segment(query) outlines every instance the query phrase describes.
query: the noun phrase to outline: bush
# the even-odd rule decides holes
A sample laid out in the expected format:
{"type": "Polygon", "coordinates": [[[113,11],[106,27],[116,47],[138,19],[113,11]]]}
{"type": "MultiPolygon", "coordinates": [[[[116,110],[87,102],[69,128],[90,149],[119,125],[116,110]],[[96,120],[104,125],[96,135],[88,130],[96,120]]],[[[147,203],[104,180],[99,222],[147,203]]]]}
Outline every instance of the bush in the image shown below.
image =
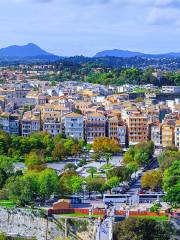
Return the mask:
{"type": "Polygon", "coordinates": [[[78,167],[81,167],[87,164],[86,158],[85,157],[81,159],[78,164],[78,167]]]}
{"type": "Polygon", "coordinates": [[[161,204],[159,203],[155,203],[150,209],[151,212],[159,214],[159,211],[161,207],[161,204]]]}
{"type": "Polygon", "coordinates": [[[163,222],[158,222],[151,219],[130,217],[121,222],[116,224],[114,228],[113,237],[114,240],[170,240],[174,230],[169,223],[163,222]]]}

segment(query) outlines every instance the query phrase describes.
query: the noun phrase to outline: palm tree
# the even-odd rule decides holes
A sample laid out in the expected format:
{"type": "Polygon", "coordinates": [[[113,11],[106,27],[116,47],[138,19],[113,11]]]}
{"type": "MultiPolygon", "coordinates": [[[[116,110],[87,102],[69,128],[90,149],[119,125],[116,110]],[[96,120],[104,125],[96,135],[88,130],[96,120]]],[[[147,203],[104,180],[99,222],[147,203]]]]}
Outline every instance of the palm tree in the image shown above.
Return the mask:
{"type": "Polygon", "coordinates": [[[97,173],[97,168],[95,167],[91,167],[88,171],[91,175],[92,179],[93,178],[95,173],[97,173]]]}
{"type": "Polygon", "coordinates": [[[108,167],[110,161],[112,158],[112,154],[110,153],[106,153],[105,152],[104,157],[106,161],[108,167]]]}

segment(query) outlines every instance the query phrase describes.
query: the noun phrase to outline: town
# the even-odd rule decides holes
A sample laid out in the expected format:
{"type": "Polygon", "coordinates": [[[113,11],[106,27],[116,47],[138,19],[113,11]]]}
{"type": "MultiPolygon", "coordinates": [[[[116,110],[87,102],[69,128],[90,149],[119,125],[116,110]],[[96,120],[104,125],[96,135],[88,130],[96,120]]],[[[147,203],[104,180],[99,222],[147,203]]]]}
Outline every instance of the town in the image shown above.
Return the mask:
{"type": "MultiPolygon", "coordinates": [[[[178,232],[179,230],[179,204],[180,200],[179,189],[180,129],[180,85],[166,85],[149,83],[133,84],[128,83],[120,85],[95,83],[85,77],[87,81],[77,80],[78,76],[73,80],[61,79],[64,68],[61,63],[61,72],[57,67],[58,63],[37,64],[33,63],[7,66],[0,67],[0,74],[0,177],[0,206],[21,209],[31,208],[35,211],[43,211],[44,216],[50,221],[54,218],[63,229],[63,240],[67,237],[71,239],[94,239],[98,240],[117,239],[118,231],[124,231],[114,223],[127,219],[127,225],[134,224],[129,216],[154,219],[158,221],[170,221],[178,232]],[[93,220],[94,230],[88,233],[88,224],[79,236],[73,232],[72,221],[80,221],[77,226],[93,220]],[[65,226],[61,221],[65,218],[65,226]]],[[[46,229],[43,236],[32,233],[30,229],[26,229],[28,234],[22,233],[22,228],[14,227],[8,233],[4,225],[0,225],[0,230],[10,236],[35,237],[39,239],[55,239],[59,233],[46,229]]],[[[164,72],[160,70],[150,69],[150,74],[154,81],[165,81],[163,77],[164,72]]],[[[179,236],[169,229],[168,233],[162,232],[161,239],[169,239],[169,235],[179,236]]],[[[91,71],[103,75],[101,67],[92,67],[91,71]]],[[[129,74],[134,74],[134,70],[130,69],[129,74]]],[[[75,66],[68,63],[71,69],[75,66]]]]}
{"type": "MultiPolygon", "coordinates": [[[[38,80],[38,76],[53,75],[52,65],[34,65],[33,67],[20,65],[19,70],[10,68],[1,68],[0,73],[0,79],[4,81],[0,86],[0,105],[1,109],[0,120],[0,125],[1,129],[8,133],[27,136],[35,132],[43,131],[47,132],[53,137],[61,133],[78,140],[83,140],[91,144],[96,137],[108,137],[117,141],[123,148],[150,140],[152,140],[157,148],[174,147],[180,148],[180,140],[179,136],[180,126],[179,116],[180,112],[180,86],[163,86],[160,88],[152,84],[137,85],[127,84],[119,86],[110,85],[106,86],[98,84],[93,84],[86,82],[69,81],[61,82],[46,81],[38,80]]],[[[153,75],[156,76],[161,73],[154,72],[153,75]]]]}

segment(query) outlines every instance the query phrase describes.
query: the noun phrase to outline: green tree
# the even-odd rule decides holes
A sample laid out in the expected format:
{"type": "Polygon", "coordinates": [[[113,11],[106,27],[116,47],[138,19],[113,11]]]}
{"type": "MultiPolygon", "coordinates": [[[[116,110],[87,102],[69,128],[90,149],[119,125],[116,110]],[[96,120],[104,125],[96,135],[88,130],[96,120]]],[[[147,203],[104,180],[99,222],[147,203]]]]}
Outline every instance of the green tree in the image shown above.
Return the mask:
{"type": "Polygon", "coordinates": [[[150,209],[150,211],[155,213],[158,214],[159,214],[160,208],[162,207],[160,203],[155,203],[150,209]]]}
{"type": "Polygon", "coordinates": [[[10,177],[7,182],[6,184],[6,188],[8,193],[9,198],[11,198],[15,200],[17,202],[23,205],[27,204],[34,201],[38,195],[38,174],[34,172],[28,172],[28,173],[22,176],[10,177]]]}
{"type": "Polygon", "coordinates": [[[26,155],[25,159],[25,163],[28,168],[28,169],[33,170],[33,169],[37,169],[41,170],[45,168],[45,165],[44,154],[38,153],[35,151],[34,151],[30,152],[30,153],[26,155]]]}
{"type": "Polygon", "coordinates": [[[166,193],[165,200],[173,204],[174,205],[179,205],[180,203],[180,190],[179,192],[180,186],[180,161],[178,160],[174,162],[173,162],[171,166],[167,169],[165,170],[163,180],[163,186],[164,190],[166,193]]]}
{"type": "Polygon", "coordinates": [[[72,156],[76,156],[82,153],[82,147],[79,143],[75,143],[72,145],[71,152],[72,156]]]}
{"type": "Polygon", "coordinates": [[[66,150],[64,145],[61,143],[57,143],[55,146],[54,151],[53,149],[52,156],[53,160],[57,161],[61,161],[64,160],[67,156],[67,150],[66,150]]]}
{"type": "Polygon", "coordinates": [[[128,181],[130,178],[132,173],[130,171],[127,167],[123,165],[124,166],[119,166],[109,170],[107,173],[107,178],[109,179],[113,177],[117,177],[119,180],[120,181],[128,181]]]}
{"type": "Polygon", "coordinates": [[[87,161],[85,157],[84,157],[79,161],[78,166],[79,167],[81,167],[87,164],[87,161]]]}
{"type": "Polygon", "coordinates": [[[123,221],[116,224],[114,228],[113,237],[114,240],[164,240],[170,240],[172,235],[173,230],[169,223],[163,223],[159,222],[149,219],[135,218],[130,217],[123,221]]]}
{"type": "Polygon", "coordinates": [[[40,173],[39,176],[38,182],[39,184],[39,192],[40,196],[44,199],[48,199],[51,195],[52,194],[57,191],[58,185],[58,177],[56,172],[55,171],[55,170],[50,169],[46,169],[40,173]]]}
{"type": "Polygon", "coordinates": [[[106,137],[100,137],[95,139],[93,144],[93,148],[96,154],[97,153],[104,155],[105,153],[109,153],[114,154],[120,152],[121,150],[120,146],[118,145],[116,141],[113,140],[106,137]]]}
{"type": "Polygon", "coordinates": [[[134,146],[135,147],[130,147],[130,148],[125,154],[123,160],[125,164],[130,164],[128,163],[134,162],[140,166],[148,165],[153,155],[154,149],[154,143],[151,141],[150,141],[146,143],[140,143],[134,146]]]}
{"type": "Polygon", "coordinates": [[[70,180],[70,182],[73,193],[77,193],[82,191],[82,185],[84,181],[80,176],[76,175],[77,176],[72,176],[70,180]]]}
{"type": "Polygon", "coordinates": [[[137,170],[138,172],[139,166],[136,162],[130,162],[127,166],[127,168],[131,174],[135,173],[135,177],[136,175],[137,170]]]}
{"type": "Polygon", "coordinates": [[[0,131],[0,153],[1,155],[6,154],[7,154],[9,148],[11,143],[11,139],[9,134],[1,130],[0,131]]]}
{"type": "Polygon", "coordinates": [[[77,166],[73,163],[67,163],[64,168],[64,170],[76,170],[77,168],[77,166]]]}
{"type": "Polygon", "coordinates": [[[92,167],[88,169],[88,173],[90,173],[92,178],[93,178],[95,173],[97,173],[97,168],[96,167],[92,167]]]}
{"type": "Polygon", "coordinates": [[[93,153],[91,157],[94,161],[99,162],[101,161],[102,155],[100,153],[94,152],[96,153],[93,153]]]}
{"type": "Polygon", "coordinates": [[[70,156],[73,155],[72,150],[75,143],[75,140],[72,138],[67,138],[64,142],[64,147],[66,154],[70,156]]]}
{"type": "Polygon", "coordinates": [[[7,179],[12,175],[13,175],[13,159],[12,159],[9,157],[2,155],[0,157],[0,187],[1,189],[4,185],[7,179]]]}
{"type": "Polygon", "coordinates": [[[106,186],[107,188],[110,192],[111,193],[112,188],[117,187],[119,184],[119,178],[115,176],[116,177],[112,177],[106,181],[106,186]]]}
{"type": "Polygon", "coordinates": [[[4,234],[0,233],[0,240],[7,240],[6,236],[4,234]]]}
{"type": "Polygon", "coordinates": [[[102,194],[104,193],[106,185],[105,187],[105,183],[104,178],[96,177],[98,178],[89,178],[89,176],[86,180],[87,185],[86,189],[89,191],[89,196],[90,196],[92,192],[98,192],[102,194]]]}
{"type": "Polygon", "coordinates": [[[141,177],[141,182],[142,188],[147,189],[156,190],[160,188],[161,188],[162,184],[162,174],[159,170],[158,168],[158,170],[154,170],[148,171],[141,177]]]}
{"type": "Polygon", "coordinates": [[[158,161],[160,169],[164,172],[165,170],[171,166],[174,161],[175,163],[175,161],[180,159],[180,151],[177,151],[167,150],[163,152],[162,152],[158,158],[158,161]]]}
{"type": "Polygon", "coordinates": [[[123,158],[123,162],[126,164],[128,164],[134,161],[135,149],[132,147],[130,147],[128,151],[124,154],[123,158]]]}
{"type": "Polygon", "coordinates": [[[142,150],[139,150],[135,153],[134,160],[138,165],[142,166],[143,165],[147,165],[149,162],[149,156],[147,152],[144,152],[143,148],[142,150]]]}
{"type": "Polygon", "coordinates": [[[112,160],[112,153],[104,153],[104,157],[106,161],[107,167],[109,164],[110,160],[112,160]]]}
{"type": "Polygon", "coordinates": [[[71,185],[71,178],[74,176],[78,176],[77,172],[74,170],[67,170],[69,171],[65,171],[60,177],[59,182],[58,192],[60,192],[62,194],[71,194],[73,193],[71,185]]]}

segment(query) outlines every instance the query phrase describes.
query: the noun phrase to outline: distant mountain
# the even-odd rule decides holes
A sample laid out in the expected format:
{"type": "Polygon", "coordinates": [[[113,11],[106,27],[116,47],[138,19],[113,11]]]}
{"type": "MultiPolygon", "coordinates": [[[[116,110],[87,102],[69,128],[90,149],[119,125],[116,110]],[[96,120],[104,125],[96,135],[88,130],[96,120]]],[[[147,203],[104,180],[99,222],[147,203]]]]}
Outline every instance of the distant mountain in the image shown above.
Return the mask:
{"type": "Polygon", "coordinates": [[[37,56],[41,58],[45,58],[58,57],[54,55],[50,53],[49,53],[42,49],[38,46],[32,43],[30,43],[28,44],[23,46],[19,46],[15,45],[0,49],[0,58],[18,58],[24,58],[31,57],[29,58],[37,57],[37,56]]]}
{"type": "Polygon", "coordinates": [[[112,50],[105,50],[96,54],[94,57],[108,57],[106,56],[115,57],[131,57],[142,56],[145,54],[138,52],[134,52],[126,50],[121,50],[116,49],[112,50]]]}
{"type": "Polygon", "coordinates": [[[99,52],[94,56],[95,58],[108,57],[119,57],[123,58],[140,57],[157,58],[180,58],[180,53],[174,53],[174,52],[162,54],[147,54],[139,52],[135,52],[126,50],[121,50],[116,49],[112,50],[106,50],[99,52]]]}
{"type": "Polygon", "coordinates": [[[179,58],[180,57],[180,53],[170,52],[172,53],[162,54],[160,55],[162,56],[175,57],[179,58]]]}

